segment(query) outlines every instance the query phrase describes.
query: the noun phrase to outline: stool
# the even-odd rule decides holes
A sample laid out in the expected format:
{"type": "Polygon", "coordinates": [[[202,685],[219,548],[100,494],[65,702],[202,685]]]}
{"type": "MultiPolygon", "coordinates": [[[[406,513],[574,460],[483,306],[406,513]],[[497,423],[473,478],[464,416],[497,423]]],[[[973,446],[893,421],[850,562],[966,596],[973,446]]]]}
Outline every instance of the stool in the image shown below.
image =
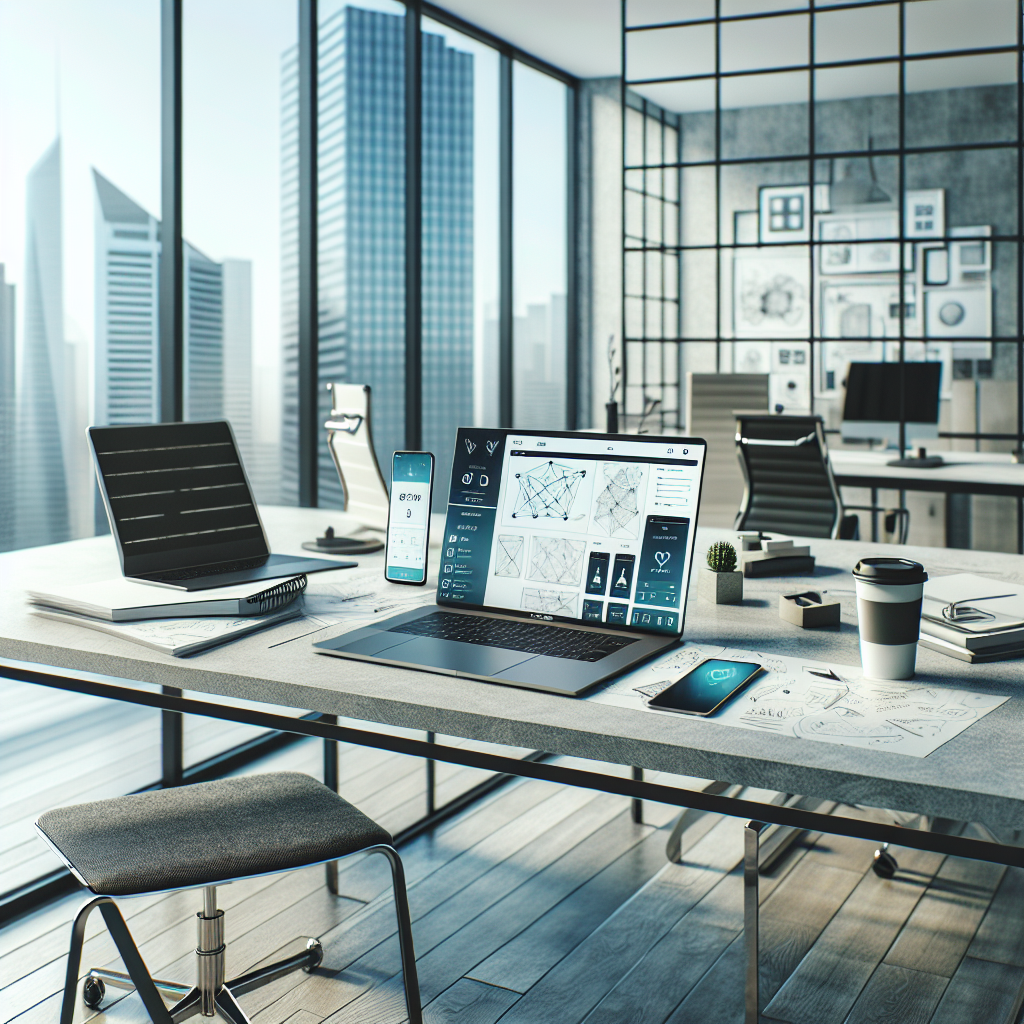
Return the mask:
{"type": "Polygon", "coordinates": [[[408,1016],[411,1024],[422,1022],[412,931],[402,862],[387,831],[327,787],[305,774],[286,772],[227,779],[59,808],[43,813],[35,824],[42,837],[94,897],[84,904],[74,919],[60,1024],[72,1024],[87,915],[98,905],[128,973],[91,969],[83,985],[83,999],[89,1007],[98,1007],[108,986],[137,991],[154,1024],[177,1024],[195,1015],[211,1017],[218,1013],[232,1024],[252,1024],[237,1002],[237,997],[298,968],[310,972],[322,962],[323,948],[316,938],[307,939],[305,951],[227,982],[224,978],[224,912],[217,909],[216,887],[232,881],[329,862],[360,852],[384,854],[391,867],[408,1016]],[[194,888],[204,889],[202,910],[198,913],[197,980],[196,986],[153,980],[113,899],[194,888]],[[179,1000],[167,1009],[160,991],[179,1000]]]}

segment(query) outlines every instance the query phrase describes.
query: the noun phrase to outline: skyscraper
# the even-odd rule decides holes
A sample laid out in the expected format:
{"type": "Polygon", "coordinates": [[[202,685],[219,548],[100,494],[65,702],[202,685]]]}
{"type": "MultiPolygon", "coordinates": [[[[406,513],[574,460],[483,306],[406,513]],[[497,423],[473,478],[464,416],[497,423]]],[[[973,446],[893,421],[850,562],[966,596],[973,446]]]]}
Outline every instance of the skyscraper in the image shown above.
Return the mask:
{"type": "MultiPolygon", "coordinates": [[[[153,422],[159,419],[158,283],[160,244],[160,222],[98,172],[93,170],[96,199],[96,228],[95,423],[112,425],[153,422]]],[[[224,392],[225,368],[224,334],[234,330],[226,316],[243,318],[242,332],[251,332],[251,309],[237,299],[226,312],[223,267],[187,242],[184,246],[185,299],[184,412],[188,420],[215,419],[225,416],[224,392]]],[[[251,354],[246,342],[242,373],[247,375],[251,354]]],[[[245,261],[232,261],[235,265],[248,266],[245,261]]]]}
{"type": "Polygon", "coordinates": [[[0,481],[4,482],[0,488],[0,551],[14,548],[15,540],[16,481],[15,472],[15,372],[16,368],[15,351],[15,285],[6,283],[5,265],[0,264],[0,481]]]}
{"type": "Polygon", "coordinates": [[[26,547],[65,541],[70,538],[67,475],[67,461],[72,448],[69,384],[73,370],[68,361],[64,334],[61,145],[57,138],[32,169],[27,178],[24,326],[20,356],[16,445],[18,505],[15,547],[26,547]]]}
{"type": "Polygon", "coordinates": [[[193,422],[223,418],[224,329],[223,273],[220,265],[186,242],[184,246],[185,319],[184,418],[193,422]]]}
{"type": "Polygon", "coordinates": [[[252,347],[252,263],[246,260],[226,259],[222,262],[223,288],[223,415],[231,424],[245,464],[251,476],[255,468],[255,456],[253,432],[253,415],[255,400],[253,382],[252,347]]]}
{"type": "Polygon", "coordinates": [[[96,197],[95,324],[95,423],[114,425],[154,422],[159,419],[158,301],[159,222],[94,169],[93,173],[96,197]]]}
{"type": "MultiPolygon", "coordinates": [[[[328,415],[326,383],[336,380],[371,384],[375,443],[387,477],[391,451],[404,446],[405,300],[405,201],[404,18],[348,6],[325,18],[320,27],[319,74],[319,402],[321,423],[328,415]]],[[[447,46],[441,36],[423,34],[423,437],[439,457],[439,478],[444,481],[456,426],[472,421],[473,299],[473,56],[447,46]]],[[[284,349],[282,468],[283,501],[297,499],[297,63],[294,49],[282,58],[282,330],[284,349]]],[[[340,486],[323,437],[318,437],[320,505],[341,505],[340,486]]]]}

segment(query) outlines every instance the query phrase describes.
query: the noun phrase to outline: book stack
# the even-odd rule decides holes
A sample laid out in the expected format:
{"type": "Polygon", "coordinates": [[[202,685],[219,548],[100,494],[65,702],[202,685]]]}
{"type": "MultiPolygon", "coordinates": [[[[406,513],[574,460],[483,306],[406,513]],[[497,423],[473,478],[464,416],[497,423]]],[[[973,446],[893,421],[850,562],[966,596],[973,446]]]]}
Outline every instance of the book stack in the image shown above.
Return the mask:
{"type": "Polygon", "coordinates": [[[1024,586],[962,573],[930,579],[925,585],[922,612],[920,645],[965,662],[974,663],[1009,659],[1024,656],[1024,586]]]}
{"type": "Polygon", "coordinates": [[[796,545],[792,538],[770,538],[755,534],[739,534],[742,549],[739,553],[740,564],[744,577],[763,577],[785,575],[810,575],[814,573],[815,561],[808,545],[796,545]]]}

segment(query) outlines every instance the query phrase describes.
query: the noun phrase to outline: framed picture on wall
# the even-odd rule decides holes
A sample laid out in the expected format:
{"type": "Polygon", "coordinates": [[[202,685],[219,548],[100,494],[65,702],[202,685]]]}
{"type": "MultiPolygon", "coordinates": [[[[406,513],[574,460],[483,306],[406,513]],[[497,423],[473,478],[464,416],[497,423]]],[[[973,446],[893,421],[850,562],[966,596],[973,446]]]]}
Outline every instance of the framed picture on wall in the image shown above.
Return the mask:
{"type": "Polygon", "coordinates": [[[734,332],[736,338],[808,338],[810,334],[810,266],[806,247],[767,251],[763,249],[736,252],[734,256],[734,332]]]}

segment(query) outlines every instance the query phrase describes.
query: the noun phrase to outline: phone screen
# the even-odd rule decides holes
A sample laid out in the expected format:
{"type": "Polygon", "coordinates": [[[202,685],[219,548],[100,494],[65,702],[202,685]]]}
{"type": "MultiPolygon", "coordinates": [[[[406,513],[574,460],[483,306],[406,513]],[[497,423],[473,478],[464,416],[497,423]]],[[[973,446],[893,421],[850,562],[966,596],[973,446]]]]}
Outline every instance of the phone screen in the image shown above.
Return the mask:
{"type": "Polygon", "coordinates": [[[649,707],[695,715],[707,715],[716,710],[744,687],[762,671],[761,664],[709,659],[698,665],[649,702],[649,707]]]}
{"type": "Polygon", "coordinates": [[[386,579],[392,582],[420,585],[426,583],[429,527],[434,461],[433,455],[426,452],[395,452],[393,458],[392,485],[389,512],[385,573],[386,579]]]}

